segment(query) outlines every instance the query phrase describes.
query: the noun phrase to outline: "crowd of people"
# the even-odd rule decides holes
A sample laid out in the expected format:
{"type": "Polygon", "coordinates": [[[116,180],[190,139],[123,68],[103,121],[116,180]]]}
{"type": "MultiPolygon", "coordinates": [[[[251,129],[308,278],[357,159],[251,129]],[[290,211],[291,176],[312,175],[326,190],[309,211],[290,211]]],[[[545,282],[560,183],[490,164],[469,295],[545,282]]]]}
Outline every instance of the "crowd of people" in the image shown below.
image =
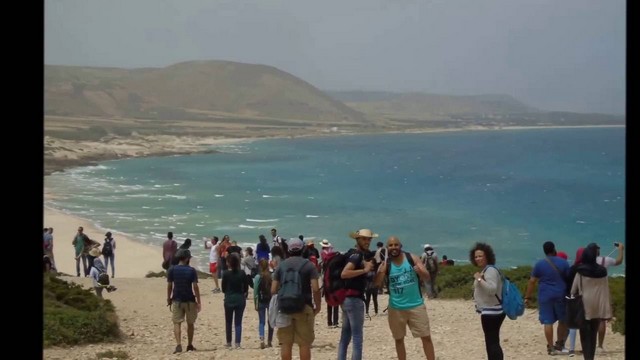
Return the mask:
{"type": "MultiPolygon", "coordinates": [[[[243,249],[226,234],[221,241],[215,236],[205,241],[204,247],[209,250],[209,270],[213,279],[213,294],[224,293],[224,308],[226,347],[242,348],[243,327],[242,320],[249,296],[249,288],[253,289],[253,305],[259,319],[258,334],[262,349],[272,347],[274,333],[281,350],[281,359],[292,359],[293,344],[298,344],[299,359],[310,359],[314,335],[315,316],[321,311],[323,299],[327,307],[327,327],[341,328],[337,359],[345,360],[350,346],[352,360],[362,359],[365,317],[370,317],[371,302],[374,317],[382,312],[387,314],[389,328],[394,339],[398,359],[407,359],[404,342],[407,327],[413,336],[421,339],[425,356],[429,360],[436,359],[424,297],[437,298],[439,290],[436,281],[440,267],[454,265],[445,255],[440,262],[433,246],[426,243],[420,256],[403,251],[401,239],[390,235],[385,243],[377,242],[375,250],[370,250],[371,241],[379,236],[369,229],[361,229],[348,235],[355,240],[354,247],[341,255],[327,239],[320,241],[318,250],[313,240],[304,241],[304,235],[287,240],[279,236],[276,229],[271,229],[271,241],[261,234],[256,246],[243,249]],[[327,282],[339,254],[344,262],[339,264],[338,273],[343,291],[338,303],[327,282]],[[300,306],[294,308],[288,293],[292,283],[300,288],[300,306]],[[380,312],[377,296],[385,290],[388,295],[388,307],[380,312]]],[[[603,353],[607,321],[613,317],[608,283],[608,268],[623,263],[624,244],[616,243],[617,257],[601,256],[599,245],[592,243],[577,249],[573,264],[569,264],[567,253],[556,250],[554,242],[548,241],[541,246],[545,257],[535,263],[524,296],[525,304],[529,302],[537,286],[538,318],[543,328],[548,355],[565,354],[572,357],[576,354],[575,341],[579,333],[583,359],[594,359],[596,354],[603,353]],[[586,320],[577,328],[568,328],[566,318],[566,298],[582,295],[586,320]]],[[[163,246],[162,265],[167,271],[167,305],[171,307],[176,345],[174,353],[182,352],[181,323],[187,322],[187,351],[196,351],[193,343],[195,324],[201,305],[197,273],[190,265],[192,240],[187,238],[180,246],[169,231],[163,246]]],[[[479,269],[473,275],[473,297],[484,335],[487,358],[491,360],[504,359],[504,354],[500,341],[500,330],[505,317],[501,300],[503,277],[495,267],[496,255],[490,244],[478,242],[469,250],[469,261],[479,269]]],[[[115,239],[108,231],[102,244],[89,238],[80,226],[72,241],[75,253],[76,275],[90,276],[97,296],[116,290],[105,275],[111,263],[111,278],[115,277],[115,239]]],[[[44,228],[43,255],[45,271],[55,271],[52,228],[44,228]]]]}

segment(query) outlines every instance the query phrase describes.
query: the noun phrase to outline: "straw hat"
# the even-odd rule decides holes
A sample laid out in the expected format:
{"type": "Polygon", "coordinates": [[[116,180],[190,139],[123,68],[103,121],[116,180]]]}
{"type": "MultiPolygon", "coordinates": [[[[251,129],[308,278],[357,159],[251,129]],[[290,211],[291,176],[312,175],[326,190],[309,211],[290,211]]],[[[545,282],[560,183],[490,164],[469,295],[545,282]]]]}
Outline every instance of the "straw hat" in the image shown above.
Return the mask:
{"type": "Polygon", "coordinates": [[[351,232],[349,235],[351,238],[356,239],[359,237],[374,238],[378,237],[378,234],[374,233],[369,229],[361,229],[355,232],[351,232]]]}
{"type": "Polygon", "coordinates": [[[327,239],[323,239],[320,243],[320,244],[322,248],[331,247],[332,245],[327,239]]]}
{"type": "Polygon", "coordinates": [[[101,254],[100,250],[96,247],[94,247],[89,251],[89,255],[95,257],[99,257],[101,254]]]}

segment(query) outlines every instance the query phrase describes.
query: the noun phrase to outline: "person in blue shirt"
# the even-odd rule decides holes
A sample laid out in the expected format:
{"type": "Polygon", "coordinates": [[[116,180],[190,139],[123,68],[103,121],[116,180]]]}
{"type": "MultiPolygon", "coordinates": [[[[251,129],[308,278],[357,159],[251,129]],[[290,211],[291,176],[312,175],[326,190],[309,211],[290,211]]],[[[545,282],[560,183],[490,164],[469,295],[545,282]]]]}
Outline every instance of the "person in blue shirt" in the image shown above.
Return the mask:
{"type": "Polygon", "coordinates": [[[543,244],[543,249],[545,257],[535,263],[525,294],[524,303],[527,306],[535,287],[538,282],[538,292],[539,322],[543,324],[545,337],[547,342],[547,353],[550,355],[555,355],[568,350],[564,349],[564,344],[568,334],[568,329],[565,322],[566,312],[565,296],[567,287],[566,280],[568,278],[570,266],[566,260],[558,257],[554,242],[548,241],[543,244]],[[557,342],[554,344],[553,324],[558,321],[557,332],[557,342]]]}
{"type": "Polygon", "coordinates": [[[172,319],[174,326],[174,335],[177,343],[174,354],[182,352],[181,339],[181,324],[186,318],[187,326],[187,341],[188,339],[187,351],[195,351],[193,344],[193,340],[195,327],[194,325],[198,315],[201,310],[201,302],[197,274],[195,269],[189,265],[191,254],[188,249],[179,249],[175,255],[178,260],[178,264],[169,268],[167,272],[167,304],[171,307],[172,313],[172,319]]]}

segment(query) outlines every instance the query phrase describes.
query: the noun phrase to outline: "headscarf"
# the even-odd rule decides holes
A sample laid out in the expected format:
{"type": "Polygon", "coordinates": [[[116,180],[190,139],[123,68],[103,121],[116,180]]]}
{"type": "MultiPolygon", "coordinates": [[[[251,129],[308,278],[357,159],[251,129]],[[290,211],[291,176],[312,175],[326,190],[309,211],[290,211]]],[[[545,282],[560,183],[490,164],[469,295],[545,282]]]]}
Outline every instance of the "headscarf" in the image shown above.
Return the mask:
{"type": "Polygon", "coordinates": [[[192,243],[192,240],[189,238],[187,238],[184,242],[184,243],[179,246],[179,249],[189,249],[192,243]]]}
{"type": "Polygon", "coordinates": [[[584,247],[579,247],[576,252],[576,255],[574,261],[574,265],[576,266],[582,263],[582,256],[584,249],[584,247]]]}
{"type": "Polygon", "coordinates": [[[581,258],[581,263],[577,267],[577,272],[582,275],[587,277],[596,278],[601,278],[607,276],[607,272],[606,268],[601,265],[597,264],[596,260],[599,248],[597,244],[591,242],[583,251],[581,258]]]}

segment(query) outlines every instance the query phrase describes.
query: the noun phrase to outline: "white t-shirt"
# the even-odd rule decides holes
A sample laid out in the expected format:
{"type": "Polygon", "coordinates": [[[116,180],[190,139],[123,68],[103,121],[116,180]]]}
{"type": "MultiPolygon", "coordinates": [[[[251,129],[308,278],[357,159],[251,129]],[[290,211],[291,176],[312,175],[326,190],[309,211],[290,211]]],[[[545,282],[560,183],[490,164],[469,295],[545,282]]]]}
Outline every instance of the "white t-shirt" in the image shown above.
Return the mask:
{"type": "Polygon", "coordinates": [[[596,261],[596,263],[605,267],[606,268],[610,267],[611,266],[615,266],[616,264],[616,259],[609,257],[607,257],[597,256],[596,261]],[[603,260],[604,258],[604,262],[603,264],[603,260]]]}
{"type": "Polygon", "coordinates": [[[220,243],[218,242],[216,245],[212,246],[211,242],[208,242],[208,245],[212,248],[210,249],[209,262],[212,263],[217,263],[219,258],[217,250],[220,243]]]}

